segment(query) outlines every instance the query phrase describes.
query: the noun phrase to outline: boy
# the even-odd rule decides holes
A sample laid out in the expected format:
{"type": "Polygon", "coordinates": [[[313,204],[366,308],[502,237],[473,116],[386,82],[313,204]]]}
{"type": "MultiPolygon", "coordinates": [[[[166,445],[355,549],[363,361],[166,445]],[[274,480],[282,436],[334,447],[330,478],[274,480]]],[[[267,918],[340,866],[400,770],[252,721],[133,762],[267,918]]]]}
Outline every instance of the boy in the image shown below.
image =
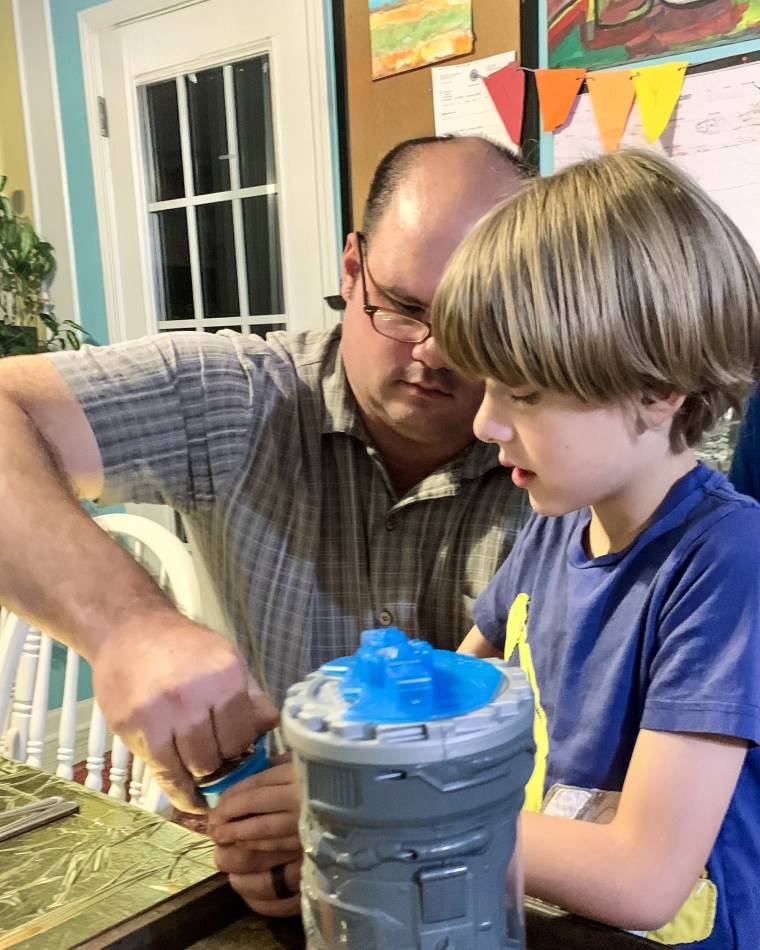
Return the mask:
{"type": "Polygon", "coordinates": [[[738,407],[760,373],[760,267],[743,236],[703,192],[673,166],[650,153],[629,151],[590,160],[533,183],[482,219],[450,261],[433,304],[435,340],[450,363],[487,384],[473,430],[480,439],[497,444],[515,483],[528,491],[534,513],[507,561],[475,604],[475,626],[459,649],[480,656],[504,655],[527,669],[536,697],[537,762],[521,823],[527,893],[620,927],[646,932],[659,942],[702,950],[760,947],[760,624],[760,505],[734,491],[722,475],[698,463],[691,448],[729,406],[738,407]],[[607,824],[533,813],[562,789],[571,796],[616,802],[617,811],[607,824]]]}

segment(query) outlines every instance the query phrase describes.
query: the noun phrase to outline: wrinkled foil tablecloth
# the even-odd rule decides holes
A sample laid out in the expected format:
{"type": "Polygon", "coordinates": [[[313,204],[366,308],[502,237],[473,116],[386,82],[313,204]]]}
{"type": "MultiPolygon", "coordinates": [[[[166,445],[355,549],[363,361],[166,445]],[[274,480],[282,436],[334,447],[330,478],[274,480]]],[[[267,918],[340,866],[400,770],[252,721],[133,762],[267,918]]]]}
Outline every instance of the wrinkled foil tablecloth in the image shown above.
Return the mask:
{"type": "Polygon", "coordinates": [[[213,844],[209,839],[161,817],[0,756],[0,828],[3,824],[2,812],[57,794],[79,803],[80,812],[0,843],[0,950],[22,947],[26,950],[65,950],[218,873],[213,862],[213,844]]]}

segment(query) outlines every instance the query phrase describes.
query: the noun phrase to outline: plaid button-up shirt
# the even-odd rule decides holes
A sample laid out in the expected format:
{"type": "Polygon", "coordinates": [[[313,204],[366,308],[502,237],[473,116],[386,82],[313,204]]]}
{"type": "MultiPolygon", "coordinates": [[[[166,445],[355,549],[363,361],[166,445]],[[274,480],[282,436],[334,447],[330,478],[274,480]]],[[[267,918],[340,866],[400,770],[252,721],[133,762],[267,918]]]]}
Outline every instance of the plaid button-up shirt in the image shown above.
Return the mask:
{"type": "Polygon", "coordinates": [[[288,686],[328,659],[354,652],[362,629],[392,624],[441,648],[455,649],[472,623],[471,605],[509,551],[529,512],[526,495],[514,487],[508,473],[498,465],[495,447],[477,442],[399,499],[363,426],[342,367],[338,328],[330,332],[273,333],[264,341],[255,336],[177,332],[104,348],[91,348],[50,356],[82,405],[100,447],[105,471],[105,489],[99,503],[142,502],[167,504],[184,513],[229,620],[257,678],[280,704],[288,686]]]}

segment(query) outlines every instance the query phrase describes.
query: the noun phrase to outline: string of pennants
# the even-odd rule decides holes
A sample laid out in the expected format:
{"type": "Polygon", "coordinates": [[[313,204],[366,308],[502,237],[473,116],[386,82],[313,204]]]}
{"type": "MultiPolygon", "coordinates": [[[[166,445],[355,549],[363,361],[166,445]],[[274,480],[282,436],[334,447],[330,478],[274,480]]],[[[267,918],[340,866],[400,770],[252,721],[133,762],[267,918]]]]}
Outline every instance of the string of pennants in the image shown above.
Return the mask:
{"type": "Polygon", "coordinates": [[[647,141],[651,143],[658,139],[667,125],[681,93],[687,62],[676,62],[630,69],[589,72],[581,68],[538,69],[530,70],[514,62],[482,78],[510,138],[516,144],[520,145],[524,111],[526,71],[535,75],[543,131],[552,132],[567,121],[570,111],[584,81],[590,96],[593,112],[603,146],[609,151],[614,151],[620,145],[635,99],[647,141]]]}

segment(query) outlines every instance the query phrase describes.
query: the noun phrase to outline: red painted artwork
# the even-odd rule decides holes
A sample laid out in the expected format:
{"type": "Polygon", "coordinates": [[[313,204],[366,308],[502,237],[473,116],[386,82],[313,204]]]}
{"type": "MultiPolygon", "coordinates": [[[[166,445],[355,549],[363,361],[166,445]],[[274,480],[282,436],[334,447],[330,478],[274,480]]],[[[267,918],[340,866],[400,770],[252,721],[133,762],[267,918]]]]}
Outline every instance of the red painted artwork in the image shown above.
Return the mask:
{"type": "Polygon", "coordinates": [[[760,7],[751,7],[747,0],[624,0],[547,0],[549,67],[582,66],[590,70],[627,63],[760,36],[760,7]]]}

